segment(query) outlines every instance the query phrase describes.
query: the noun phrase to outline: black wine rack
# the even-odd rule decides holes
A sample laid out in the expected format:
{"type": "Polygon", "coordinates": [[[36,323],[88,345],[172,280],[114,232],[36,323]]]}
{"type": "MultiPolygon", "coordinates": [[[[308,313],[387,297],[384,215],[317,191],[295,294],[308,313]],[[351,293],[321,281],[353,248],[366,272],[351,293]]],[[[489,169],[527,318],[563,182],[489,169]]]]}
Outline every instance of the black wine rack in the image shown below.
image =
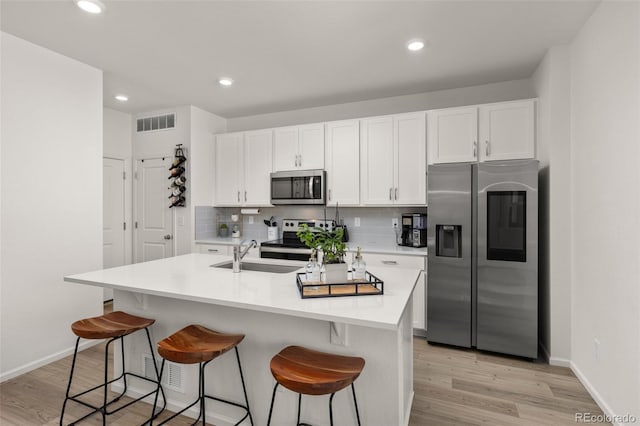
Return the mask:
{"type": "Polygon", "coordinates": [[[168,189],[170,190],[169,198],[170,202],[170,208],[177,207],[186,207],[186,197],[185,193],[187,189],[186,184],[187,179],[185,171],[186,171],[186,163],[187,159],[181,144],[177,144],[175,150],[174,159],[170,168],[169,169],[170,174],[169,179],[171,179],[170,185],[168,189]]]}

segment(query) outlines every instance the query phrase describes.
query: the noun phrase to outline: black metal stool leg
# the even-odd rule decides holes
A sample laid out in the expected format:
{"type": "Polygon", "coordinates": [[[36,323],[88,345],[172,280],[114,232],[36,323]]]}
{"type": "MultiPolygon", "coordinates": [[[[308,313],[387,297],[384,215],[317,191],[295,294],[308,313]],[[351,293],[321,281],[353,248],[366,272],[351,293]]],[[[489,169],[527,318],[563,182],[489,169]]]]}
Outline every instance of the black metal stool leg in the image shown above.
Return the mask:
{"type": "Polygon", "coordinates": [[[279,384],[277,381],[274,387],[271,402],[270,409],[269,413],[267,426],[271,425],[270,424],[271,418],[275,400],[276,392],[277,388],[279,384]]]}
{"type": "MultiPolygon", "coordinates": [[[[251,426],[253,426],[253,422],[252,417],[250,410],[247,393],[242,369],[238,350],[237,345],[235,348],[236,357],[239,370],[244,396],[248,414],[251,426]]],[[[241,421],[245,419],[243,417],[243,419],[241,421]]]]}
{"type": "Polygon", "coordinates": [[[360,420],[359,413],[356,396],[354,385],[353,381],[351,385],[353,397],[356,414],[357,418],[358,426],[360,426],[361,425],[360,420]]]}
{"type": "MultiPolygon", "coordinates": [[[[160,370],[159,374],[158,375],[159,378],[155,396],[154,398],[154,402],[152,410],[152,414],[150,419],[149,422],[149,426],[153,426],[153,421],[164,409],[159,412],[159,413],[154,415],[156,409],[158,398],[161,388],[161,379],[164,369],[165,363],[165,359],[162,359],[160,370]]],[[[164,392],[163,394],[163,398],[165,398],[164,392]]],[[[165,400],[165,407],[166,405],[166,398],[165,400]]],[[[157,366],[156,369],[157,371],[157,366]]]]}
{"type": "MultiPolygon", "coordinates": [[[[159,373],[153,346],[148,328],[144,328],[149,346],[151,356],[158,384],[158,389],[157,387],[154,403],[154,407],[152,412],[151,419],[149,424],[152,424],[151,420],[156,418],[163,412],[166,407],[166,396],[164,393],[163,387],[161,386],[162,374],[162,369],[159,373]],[[162,393],[163,402],[163,406],[161,410],[157,413],[155,413],[155,408],[158,396],[158,392],[162,393]]],[[[163,367],[164,365],[164,358],[163,360],[163,367]]]]}
{"type": "Polygon", "coordinates": [[[200,406],[202,417],[202,426],[206,426],[206,418],[205,393],[205,376],[204,371],[205,367],[208,362],[207,363],[201,364],[200,377],[200,381],[201,385],[200,389],[201,406],[200,406]]]}
{"type": "Polygon", "coordinates": [[[332,393],[329,400],[329,405],[330,421],[330,425],[333,426],[333,420],[332,405],[332,401],[335,394],[336,393],[332,393]]]}
{"type": "Polygon", "coordinates": [[[67,388],[60,417],[60,426],[62,426],[63,422],[64,414],[67,402],[69,398],[69,394],[71,387],[74,370],[77,356],[80,337],[76,339],[74,354],[72,361],[71,369],[67,388]]]}
{"type": "Polygon", "coordinates": [[[301,403],[301,401],[302,393],[301,395],[299,392],[298,397],[298,404],[297,417],[297,421],[296,425],[299,426],[300,424],[301,403]]]}

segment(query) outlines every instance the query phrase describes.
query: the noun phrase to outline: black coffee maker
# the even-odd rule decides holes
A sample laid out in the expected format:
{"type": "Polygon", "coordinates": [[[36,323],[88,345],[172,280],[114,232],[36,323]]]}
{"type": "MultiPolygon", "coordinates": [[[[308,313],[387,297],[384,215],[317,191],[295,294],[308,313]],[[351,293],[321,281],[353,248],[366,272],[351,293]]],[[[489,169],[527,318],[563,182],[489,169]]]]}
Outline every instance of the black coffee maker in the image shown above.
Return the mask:
{"type": "Polygon", "coordinates": [[[427,247],[427,214],[415,213],[417,214],[402,214],[402,229],[400,245],[404,246],[419,247],[427,247]]]}

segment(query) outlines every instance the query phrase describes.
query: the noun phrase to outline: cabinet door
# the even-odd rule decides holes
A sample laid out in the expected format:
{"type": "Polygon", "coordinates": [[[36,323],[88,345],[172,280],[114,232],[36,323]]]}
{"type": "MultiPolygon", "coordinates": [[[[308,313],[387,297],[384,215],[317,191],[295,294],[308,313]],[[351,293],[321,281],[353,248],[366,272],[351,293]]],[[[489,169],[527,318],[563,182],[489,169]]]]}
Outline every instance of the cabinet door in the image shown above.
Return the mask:
{"type": "Polygon", "coordinates": [[[300,126],[298,131],[299,137],[299,155],[298,168],[303,170],[320,169],[325,169],[325,161],[324,157],[325,153],[324,142],[325,144],[324,131],[324,123],[300,126]]]}
{"type": "Polygon", "coordinates": [[[215,204],[218,206],[237,206],[241,205],[240,189],[242,185],[242,165],[243,133],[221,134],[216,137],[216,155],[215,186],[216,190],[215,197],[215,204]]]}
{"type": "Polygon", "coordinates": [[[272,130],[262,130],[260,131],[246,132],[244,136],[244,188],[242,196],[243,205],[248,206],[270,206],[270,174],[272,170],[272,130]]]}
{"type": "Polygon", "coordinates": [[[480,160],[482,161],[535,158],[535,130],[534,100],[524,100],[526,101],[507,102],[480,106],[480,160]]]}
{"type": "Polygon", "coordinates": [[[327,123],[326,163],[327,179],[327,205],[334,205],[345,206],[350,205],[355,206],[359,205],[360,199],[359,134],[359,120],[349,120],[327,123]]]}
{"type": "Polygon", "coordinates": [[[389,205],[393,203],[394,189],[394,155],[393,132],[393,120],[391,116],[366,119],[361,121],[361,184],[362,192],[361,196],[363,205],[389,205]]]}
{"type": "Polygon", "coordinates": [[[477,153],[478,115],[476,106],[466,108],[452,108],[432,111],[428,111],[428,124],[427,129],[428,133],[429,159],[430,164],[461,162],[472,162],[477,161],[477,153]]]}
{"type": "Polygon", "coordinates": [[[291,127],[287,127],[274,129],[273,138],[273,171],[279,171],[293,170],[297,169],[299,155],[298,148],[298,126],[293,126],[291,127]]]}
{"type": "Polygon", "coordinates": [[[217,255],[227,255],[229,254],[228,250],[229,246],[224,245],[202,244],[198,244],[199,253],[217,255]]]}
{"type": "Polygon", "coordinates": [[[426,162],[425,113],[416,113],[394,116],[395,181],[394,200],[395,204],[424,206],[426,202],[426,162]]]}

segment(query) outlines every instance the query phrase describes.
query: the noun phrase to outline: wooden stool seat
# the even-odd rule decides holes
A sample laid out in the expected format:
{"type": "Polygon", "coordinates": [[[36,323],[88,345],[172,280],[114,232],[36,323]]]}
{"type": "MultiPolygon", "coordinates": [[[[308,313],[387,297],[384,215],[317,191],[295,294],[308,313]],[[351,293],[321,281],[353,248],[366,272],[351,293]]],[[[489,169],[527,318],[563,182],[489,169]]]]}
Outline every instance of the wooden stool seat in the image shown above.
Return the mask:
{"type": "Polygon", "coordinates": [[[71,327],[73,333],[79,337],[86,339],[104,339],[125,336],[139,330],[145,329],[154,323],[155,319],[149,319],[131,315],[121,311],[117,311],[100,316],[79,320],[73,323],[71,327]]]}
{"type": "Polygon", "coordinates": [[[237,346],[246,337],[242,334],[227,334],[208,329],[199,325],[190,325],[158,342],[158,352],[163,358],[173,362],[184,364],[191,364],[207,362],[221,355],[237,346]]]}
{"type": "Polygon", "coordinates": [[[272,358],[270,365],[272,374],[278,383],[295,392],[308,395],[319,395],[332,394],[352,384],[362,371],[366,361],[359,357],[344,356],[321,352],[298,346],[288,346],[272,358]]]}

